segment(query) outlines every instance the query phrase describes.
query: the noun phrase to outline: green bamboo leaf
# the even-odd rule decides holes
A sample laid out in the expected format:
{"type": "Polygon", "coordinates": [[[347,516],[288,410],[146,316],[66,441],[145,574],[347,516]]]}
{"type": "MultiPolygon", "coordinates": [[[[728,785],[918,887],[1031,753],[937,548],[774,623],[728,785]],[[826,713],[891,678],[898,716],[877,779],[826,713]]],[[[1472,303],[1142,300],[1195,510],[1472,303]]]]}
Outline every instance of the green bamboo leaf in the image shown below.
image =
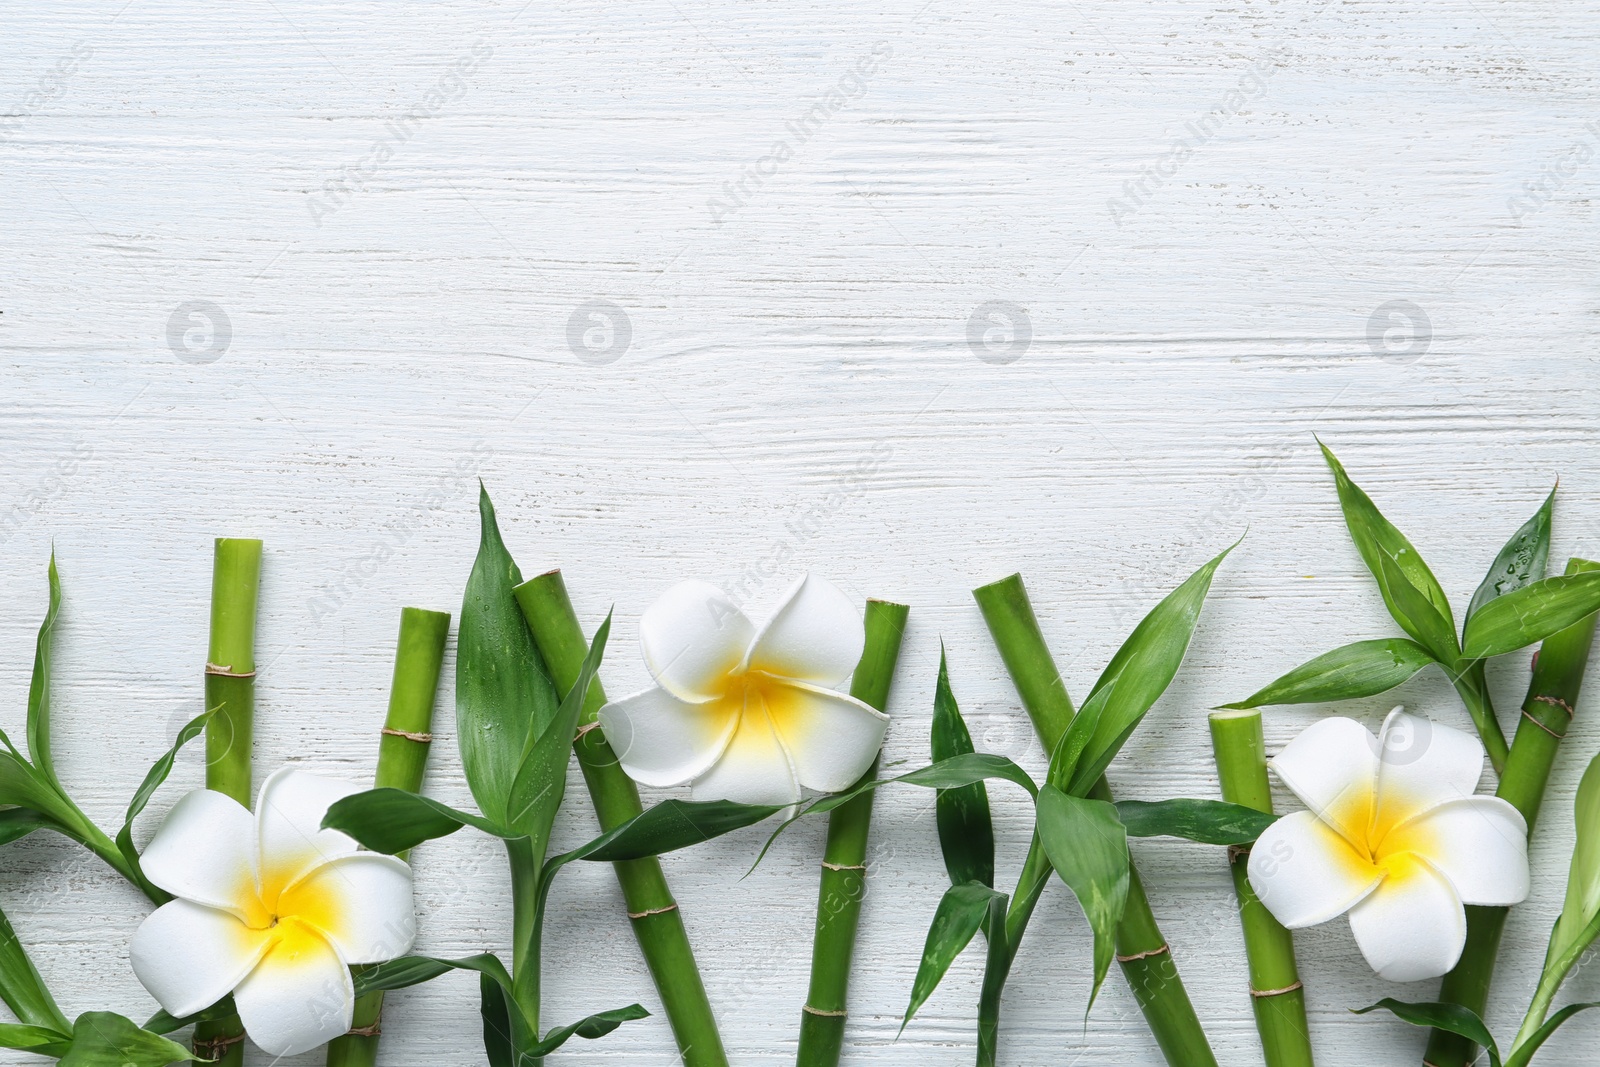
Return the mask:
{"type": "Polygon", "coordinates": [[[63,1067],[161,1067],[178,1062],[189,1062],[194,1055],[189,1049],[163,1036],[149,1032],[122,1016],[109,1012],[98,1011],[82,1013],[74,1024],[70,1047],[58,1062],[63,1067]]]}
{"type": "Polygon", "coordinates": [[[1137,625],[1106,669],[1078,716],[1086,725],[1075,734],[1077,718],[1062,739],[1069,751],[1092,725],[1092,733],[1071,765],[1058,765],[1053,754],[1050,780],[1060,786],[1068,772],[1072,776],[1065,791],[1080,797],[1096,782],[1176,674],[1190,642],[1217,568],[1238,542],[1206,563],[1167,596],[1137,625]]]}
{"type": "Polygon", "coordinates": [[[1404,637],[1354,642],[1323,654],[1290,671],[1242,701],[1221,706],[1225,710],[1241,710],[1270,705],[1339,701],[1378,694],[1400,685],[1426,666],[1438,661],[1422,646],[1404,637]]]}
{"type": "Polygon", "coordinates": [[[1407,538],[1381,514],[1368,495],[1351,480],[1333,453],[1318,439],[1317,443],[1334,475],[1342,511],[1353,540],[1369,570],[1379,582],[1387,606],[1398,623],[1412,636],[1428,645],[1426,640],[1412,629],[1385,587],[1380,560],[1385,556],[1396,564],[1409,585],[1418,591],[1440,617],[1449,621],[1453,616],[1448,600],[1442,588],[1424,560],[1407,538]]]}
{"type": "Polygon", "coordinates": [[[575,1023],[553,1029],[534,1045],[524,1051],[524,1055],[535,1058],[546,1056],[557,1049],[573,1036],[591,1040],[596,1039],[612,1032],[625,1022],[649,1017],[650,1013],[637,1003],[623,1008],[593,1014],[575,1023]]]}
{"type": "Polygon", "coordinates": [[[1387,1010],[1408,1023],[1441,1029],[1464,1037],[1488,1051],[1492,1067],[1501,1067],[1500,1053],[1494,1039],[1480,1017],[1470,1009],[1458,1004],[1431,1002],[1404,1002],[1391,998],[1385,998],[1362,1009],[1352,1009],[1353,1014],[1364,1014],[1380,1009],[1387,1010]]]}
{"type": "Polygon", "coordinates": [[[1200,843],[1219,845],[1242,845],[1252,843],[1277,819],[1276,815],[1240,805],[1203,799],[1176,798],[1157,802],[1117,801],[1114,807],[1129,837],[1173,836],[1200,843]]]}
{"type": "MultiPolygon", "coordinates": [[[[994,887],[994,839],[987,789],[980,780],[968,786],[936,790],[936,821],[941,850],[952,886],[971,881],[994,887]]],[[[946,657],[942,645],[930,739],[931,754],[935,762],[974,752],[974,747],[949,683],[946,657]]]]}
{"type": "Polygon", "coordinates": [[[1600,1007],[1600,1002],[1584,1002],[1567,1005],[1555,1013],[1523,1042],[1513,1049],[1505,1061],[1505,1067],[1526,1067],[1537,1051],[1555,1032],[1563,1024],[1576,1014],[1591,1008],[1600,1007]]]}
{"type": "Polygon", "coordinates": [[[1462,654],[1467,659],[1488,658],[1531,645],[1584,619],[1600,609],[1600,571],[1585,571],[1577,573],[1548,577],[1507,593],[1488,602],[1466,623],[1462,654]]]}
{"type": "Polygon", "coordinates": [[[512,1019],[520,1016],[520,1011],[515,1004],[508,989],[503,988],[486,973],[480,976],[480,1013],[483,1023],[484,1046],[489,1067],[519,1067],[515,1050],[517,1038],[513,1031],[512,1019]]]}
{"type": "Polygon", "coordinates": [[[1600,756],[1596,756],[1589,764],[1582,778],[1574,800],[1574,842],[1563,908],[1552,932],[1547,960],[1547,968],[1563,957],[1575,959],[1594,938],[1595,920],[1600,917],[1600,756]]]}
{"type": "Polygon", "coordinates": [[[48,1027],[26,1024],[0,1024],[0,1047],[29,1052],[37,1055],[59,1058],[71,1048],[70,1036],[48,1027]]]}
{"type": "Polygon", "coordinates": [[[616,862],[655,856],[697,844],[761,821],[782,810],[787,806],[754,805],[725,801],[698,802],[670,799],[657,804],[575,850],[550,858],[545,865],[546,879],[556,869],[572,861],[616,862]]]}
{"type": "Polygon", "coordinates": [[[920,964],[914,980],[910,1002],[902,1020],[901,1032],[937,987],[956,957],[962,952],[989,917],[992,901],[1005,899],[1005,895],[979,883],[966,883],[948,888],[942,897],[927,934],[920,964]]]}
{"type": "Polygon", "coordinates": [[[453,970],[467,970],[486,976],[509,992],[512,987],[512,979],[501,961],[492,954],[484,953],[464,958],[450,959],[422,956],[405,956],[367,967],[353,974],[356,997],[369,993],[409,987],[429,981],[453,970]]]}
{"type": "Polygon", "coordinates": [[[142,1028],[150,1032],[163,1035],[171,1033],[195,1023],[226,1018],[238,1014],[231,994],[218,1002],[192,1015],[184,1017],[175,1017],[163,1010],[159,1010],[143,1024],[142,1028]]]}
{"type": "Polygon", "coordinates": [[[384,787],[369,790],[340,799],[330,806],[322,825],[346,833],[363,846],[377,852],[396,854],[406,851],[425,841],[449,835],[467,824],[491,835],[507,839],[523,837],[521,833],[500,827],[486,819],[463,812],[426,797],[396,788],[384,787]]]}
{"type": "Polygon", "coordinates": [[[28,808],[13,807],[0,810],[0,845],[17,840],[39,829],[60,829],[57,823],[46,815],[28,808]]]}
{"type": "Polygon", "coordinates": [[[1393,558],[1380,552],[1377,573],[1381,592],[1393,615],[1410,636],[1415,638],[1441,662],[1450,663],[1456,659],[1460,648],[1450,616],[1440,614],[1421,591],[1411,583],[1393,558]]]}
{"type": "Polygon", "coordinates": [[[62,1036],[71,1032],[71,1024],[58,1007],[4,913],[0,911],[0,997],[21,1023],[51,1029],[62,1036]]]}
{"type": "Polygon", "coordinates": [[[512,591],[523,580],[502,539],[489,495],[480,488],[481,539],[478,554],[466,587],[458,632],[457,669],[457,726],[463,769],[478,807],[496,825],[506,825],[509,797],[531,737],[538,738],[556,715],[559,702],[544,663],[512,591]]]}
{"type": "Polygon", "coordinates": [[[50,679],[54,631],[61,600],[60,584],[53,550],[48,569],[49,607],[38,634],[28,702],[27,727],[28,747],[31,761],[51,783],[60,786],[55,773],[51,748],[51,722],[50,679]]]}
{"type": "Polygon", "coordinates": [[[1466,617],[1469,621],[1482,606],[1497,597],[1521,588],[1546,576],[1550,546],[1552,513],[1556,490],[1552,490],[1541,506],[1501,549],[1473,596],[1466,617]]]}
{"type": "Polygon", "coordinates": [[[563,799],[577,726],[587,693],[602,660],[611,625],[609,613],[597,632],[585,657],[576,680],[561,702],[555,716],[536,738],[531,735],[508,800],[506,822],[508,827],[530,838],[535,857],[542,862],[555,816],[563,799]]]}
{"type": "Polygon", "coordinates": [[[138,854],[132,839],[132,830],[135,819],[141,814],[156,791],[167,779],[181,749],[202,732],[215,710],[204,712],[187,723],[180,731],[173,745],[155,762],[136,791],[126,810],[123,824],[115,839],[118,849],[136,871],[141,871],[138,854]]]}
{"type": "Polygon", "coordinates": [[[1127,901],[1130,865],[1126,832],[1112,803],[1070,796],[1048,783],[1038,794],[1036,827],[1042,846],[1053,868],[1076,896],[1094,935],[1094,979],[1085,1017],[1105,979],[1115,953],[1115,931],[1127,901]]]}

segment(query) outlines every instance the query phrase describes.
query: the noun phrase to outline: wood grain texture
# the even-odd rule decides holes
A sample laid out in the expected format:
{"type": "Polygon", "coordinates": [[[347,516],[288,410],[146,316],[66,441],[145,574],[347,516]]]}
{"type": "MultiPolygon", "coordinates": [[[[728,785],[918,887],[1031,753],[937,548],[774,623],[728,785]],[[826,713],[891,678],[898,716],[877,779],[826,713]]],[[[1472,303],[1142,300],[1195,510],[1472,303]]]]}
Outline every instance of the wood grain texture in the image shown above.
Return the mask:
{"type": "MultiPolygon", "coordinates": [[[[885,760],[923,761],[940,638],[978,746],[1043,766],[967,590],[1020,568],[1076,693],[1158,595],[1239,534],[1180,679],[1109,773],[1122,797],[1217,796],[1203,713],[1339,642],[1395,632],[1345,533],[1312,433],[1321,434],[1429,559],[1457,605],[1559,474],[1555,559],[1600,553],[1595,207],[1600,7],[1487,0],[1243,0],[1233,3],[730,2],[368,4],[261,0],[223,10],[162,0],[44,2],[10,11],[0,44],[0,164],[7,280],[0,312],[0,725],[19,729],[52,542],[65,584],[57,690],[60,772],[94,817],[111,826],[147,765],[200,705],[212,537],[264,538],[257,761],[370,777],[401,605],[456,610],[476,542],[475,478],[486,480],[525,574],[561,564],[586,626],[618,611],[606,685],[619,695],[648,681],[634,646],[638,614],[669,581],[709,577],[759,611],[803,567],[913,607],[885,760]],[[991,301],[1027,309],[1029,339],[993,323],[968,321],[991,301]],[[631,336],[624,352],[606,322],[572,316],[592,300],[624,308],[631,336]],[[228,340],[184,311],[198,300],[223,310],[228,340]]],[[[807,962],[821,826],[800,827],[743,881],[758,829],[666,860],[737,1065],[790,1063],[807,962]]],[[[897,1067],[970,1063],[980,959],[963,958],[911,1028],[894,1037],[942,875],[929,795],[888,791],[879,799],[846,1062],[897,1067]]],[[[82,852],[43,835],[5,849],[0,896],[67,1011],[152,1009],[127,967],[127,944],[146,907],[82,852]]],[[[1046,894],[1006,1000],[1003,1062],[1014,1067],[1150,1064],[1157,1054],[1130,997],[1114,980],[1084,1026],[1089,935],[1061,887],[1046,894]]],[[[1134,844],[1152,899],[1222,1062],[1259,1064],[1225,862],[1218,850],[1157,840],[1134,844]]],[[[570,872],[551,903],[547,1018],[654,1000],[607,870],[570,872]]],[[[1433,991],[1378,982],[1340,920],[1299,937],[1314,1035],[1326,1066],[1416,1062],[1421,1032],[1346,1008],[1433,991]]],[[[1574,785],[1600,740],[1600,695],[1586,693],[1534,846],[1534,897],[1511,918],[1491,1024],[1508,1037],[1531,988],[1564,881],[1574,785]]],[[[417,851],[423,949],[448,954],[506,948],[510,903],[498,849],[465,833],[417,851]]],[[[473,983],[448,978],[391,997],[383,1062],[415,1067],[482,1063],[473,983]]],[[[556,1055],[551,1063],[668,1064],[672,1042],[659,1018],[556,1055]]],[[[445,692],[429,791],[466,805],[445,692]]],[[[1028,830],[1023,798],[994,788],[1005,876],[1015,876],[1028,830]]],[[[1441,678],[1425,673],[1397,696],[1442,721],[1466,722],[1441,678]]],[[[1590,1063],[1594,1022],[1579,1019],[1539,1062],[1590,1063]]],[[[1280,746],[1327,707],[1268,710],[1268,745],[1280,746]]],[[[189,755],[140,825],[141,840],[201,766],[189,755]]],[[[1508,716],[1526,680],[1521,654],[1490,672],[1508,716]]],[[[585,839],[593,821],[577,788],[556,844],[585,839]]],[[[1595,1000],[1600,976],[1583,970],[1569,992],[1595,1000]]],[[[1343,709],[1376,723],[1389,696],[1343,709]]]]}

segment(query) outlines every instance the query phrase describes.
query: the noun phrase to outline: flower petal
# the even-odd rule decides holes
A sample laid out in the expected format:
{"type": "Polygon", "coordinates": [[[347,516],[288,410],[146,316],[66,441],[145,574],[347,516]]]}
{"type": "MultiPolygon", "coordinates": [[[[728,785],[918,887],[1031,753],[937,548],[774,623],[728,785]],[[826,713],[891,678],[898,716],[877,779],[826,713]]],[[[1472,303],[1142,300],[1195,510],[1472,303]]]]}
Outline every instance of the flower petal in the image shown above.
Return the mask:
{"type": "Polygon", "coordinates": [[[753,700],[739,719],[739,724],[721,757],[706,773],[693,782],[692,796],[695,801],[720,799],[749,804],[789,805],[800,800],[801,792],[791,764],[764,710],[753,700]]]}
{"type": "Polygon", "coordinates": [[[1371,819],[1378,767],[1377,740],[1361,723],[1345,717],[1328,717],[1312,723],[1269,762],[1281,780],[1312,811],[1339,829],[1349,841],[1365,843],[1371,819]]]}
{"type": "Polygon", "coordinates": [[[258,1047],[274,1056],[288,1056],[308,1051],[349,1031],[354,1003],[353,983],[346,963],[327,940],[307,926],[285,931],[284,927],[300,927],[291,920],[280,924],[276,931],[283,931],[262,960],[234,991],[235,1003],[249,1035],[258,1047]]]}
{"type": "Polygon", "coordinates": [[[271,775],[261,787],[255,811],[258,848],[257,867],[264,901],[274,901],[278,891],[298,879],[311,868],[357,851],[356,841],[339,831],[320,829],[328,808],[337,800],[361,791],[360,786],[285,767],[271,775]]]}
{"type": "Polygon", "coordinates": [[[376,963],[404,955],[414,943],[416,934],[412,873],[407,863],[393,856],[363,852],[318,866],[278,896],[278,914],[313,926],[330,941],[348,964],[376,963]]]}
{"type": "Polygon", "coordinates": [[[1492,796],[1462,798],[1439,805],[1392,830],[1380,846],[1384,855],[1405,851],[1420,856],[1445,876],[1464,904],[1506,907],[1523,901],[1529,893],[1530,881],[1527,847],[1527,825],[1522,815],[1507,801],[1492,796]]]}
{"type": "Polygon", "coordinates": [[[1380,809],[1379,823],[1407,818],[1443,803],[1473,795],[1481,778],[1485,759],[1484,747],[1475,735],[1407,714],[1398,706],[1387,716],[1380,735],[1378,801],[1380,809]]]}
{"type": "Polygon", "coordinates": [[[265,930],[252,930],[231,913],[180,899],[168,902],[149,915],[135,933],[130,945],[130,961],[136,976],[165,1011],[179,1018],[202,1010],[231,992],[256,964],[271,941],[265,930]]]}
{"type": "Polygon", "coordinates": [[[681,700],[701,703],[722,694],[727,675],[739,666],[756,630],[751,622],[721,589],[701,581],[684,581],[667,590],[641,615],[640,636],[645,661],[657,683],[681,700]]]}
{"type": "Polygon", "coordinates": [[[1283,816],[1266,829],[1251,849],[1247,870],[1250,884],[1267,909],[1283,926],[1294,929],[1316,925],[1344,913],[1374,889],[1382,878],[1382,872],[1353,850],[1345,839],[1311,812],[1298,812],[1283,816]]]}
{"type": "Polygon", "coordinates": [[[254,866],[254,826],[250,811],[229,796],[202,788],[186,794],[173,807],[140,857],[141,868],[152,883],[175,896],[232,912],[241,919],[250,919],[257,911],[254,866]]]}
{"type": "Polygon", "coordinates": [[[724,702],[686,703],[659,686],[604,705],[597,714],[603,731],[627,774],[637,782],[653,786],[681,785],[705,773],[723,753],[738,723],[738,713],[724,702]]]}
{"type": "Polygon", "coordinates": [[[792,586],[755,638],[744,661],[748,669],[827,686],[835,686],[847,679],[860,661],[864,645],[864,623],[854,603],[830,581],[807,574],[792,586]]]}
{"type": "Polygon", "coordinates": [[[762,689],[769,717],[792,763],[801,786],[824,792],[836,792],[849,788],[868,770],[882,745],[889,717],[847,694],[803,684],[785,683],[762,689]]]}
{"type": "Polygon", "coordinates": [[[1463,904],[1446,878],[1422,860],[1413,858],[1387,863],[1388,875],[1379,887],[1350,911],[1350,927],[1365,958],[1380,977],[1399,983],[1440,977],[1452,969],[1461,955],[1467,933],[1463,904]]]}

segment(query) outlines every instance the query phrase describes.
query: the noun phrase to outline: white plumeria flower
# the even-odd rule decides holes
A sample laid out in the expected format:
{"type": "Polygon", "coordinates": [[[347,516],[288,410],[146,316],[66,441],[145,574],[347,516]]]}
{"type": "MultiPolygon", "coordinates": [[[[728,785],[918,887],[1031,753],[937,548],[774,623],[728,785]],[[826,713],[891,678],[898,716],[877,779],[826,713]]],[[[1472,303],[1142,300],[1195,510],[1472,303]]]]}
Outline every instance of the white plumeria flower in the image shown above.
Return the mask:
{"type": "Polygon", "coordinates": [[[190,792],[175,805],[140,858],[148,880],[177,897],[152,913],[135,933],[129,954],[138,979],[167,1012],[179,1018],[198,1012],[231,993],[250,1038],[270,1055],[285,1056],[307,1051],[349,1031],[355,997],[348,965],[378,962],[406,954],[415,939],[411,868],[397,857],[362,851],[348,835],[320,827],[330,804],[362,788],[287,768],[270,776],[260,790],[255,815],[224,793],[203,789],[190,792]]]}
{"type": "Polygon", "coordinates": [[[1467,935],[1463,905],[1508,906],[1528,896],[1527,825],[1522,815],[1504,799],[1473,795],[1483,770],[1484,750],[1476,736],[1408,715],[1398,706],[1386,718],[1379,738],[1351,718],[1324,718],[1304,731],[1270,762],[1281,781],[1312,810],[1285,815],[1265,830],[1250,852],[1247,875],[1254,890],[1278,922],[1291,929],[1317,925],[1349,911],[1351,930],[1366,960],[1382,978],[1400,982],[1435,978],[1454,968],[1467,935]]]}
{"type": "Polygon", "coordinates": [[[788,591],[769,620],[758,629],[718,587],[692,580],[671,587],[645,611],[639,624],[644,658],[658,686],[604,705],[598,718],[626,773],[644,785],[671,786],[691,782],[694,799],[784,805],[799,801],[802,787],[830,793],[850,787],[871,765],[883,741],[888,717],[861,701],[832,689],[850,676],[864,651],[864,627],[855,605],[831,582],[807,575],[788,591]]]}

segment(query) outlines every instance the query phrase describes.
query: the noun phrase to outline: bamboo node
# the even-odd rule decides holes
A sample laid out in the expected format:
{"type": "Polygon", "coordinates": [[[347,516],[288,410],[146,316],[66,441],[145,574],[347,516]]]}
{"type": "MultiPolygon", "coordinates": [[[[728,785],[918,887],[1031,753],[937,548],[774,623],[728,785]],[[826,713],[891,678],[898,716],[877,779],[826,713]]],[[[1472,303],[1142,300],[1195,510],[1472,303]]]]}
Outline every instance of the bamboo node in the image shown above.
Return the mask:
{"type": "Polygon", "coordinates": [[[256,676],[256,671],[252,670],[247,672],[235,672],[230,665],[222,665],[206,662],[204,673],[211,676],[251,679],[256,676]]]}
{"type": "Polygon", "coordinates": [[[1570,719],[1576,716],[1574,710],[1566,701],[1558,697],[1544,695],[1534,696],[1533,700],[1537,702],[1549,704],[1560,708],[1565,711],[1570,719]]]}
{"type": "Polygon", "coordinates": [[[1562,739],[1567,735],[1564,733],[1558,733],[1525,710],[1524,709],[1521,713],[1524,718],[1557,739],[1562,739]]]}
{"type": "Polygon", "coordinates": [[[195,1038],[192,1043],[193,1051],[198,1054],[206,1054],[208,1059],[220,1059],[230,1046],[244,1042],[245,1036],[242,1032],[237,1034],[223,1035],[211,1038],[195,1038]]]}
{"type": "Polygon", "coordinates": [[[823,868],[835,871],[866,871],[868,868],[863,864],[836,864],[824,861],[820,864],[823,868]]]}
{"type": "Polygon", "coordinates": [[[817,1016],[827,1018],[845,1018],[848,1012],[844,1010],[827,1010],[815,1008],[806,1003],[802,1010],[806,1013],[817,1016]]]}
{"type": "Polygon", "coordinates": [[[1126,955],[1117,954],[1116,958],[1117,962],[1122,963],[1132,962],[1142,959],[1159,955],[1170,952],[1170,946],[1164,943],[1160,947],[1147,951],[1126,955]]]}
{"type": "Polygon", "coordinates": [[[353,1027],[348,1031],[346,1036],[369,1037],[376,1037],[381,1035],[381,1020],[372,1023],[366,1026],[358,1027],[353,1027]]]}
{"type": "Polygon", "coordinates": [[[587,734],[600,728],[600,724],[597,720],[582,725],[577,729],[574,740],[580,739],[587,734]]]}
{"type": "Polygon", "coordinates": [[[386,726],[381,728],[380,733],[384,735],[401,737],[418,743],[427,744],[431,743],[433,739],[433,734],[429,732],[410,732],[396,729],[386,726]]]}
{"type": "Polygon", "coordinates": [[[666,913],[676,910],[678,907],[677,902],[664,907],[637,912],[627,912],[628,918],[633,920],[642,919],[654,915],[666,913]]]}
{"type": "Polygon", "coordinates": [[[1240,857],[1245,857],[1250,854],[1252,847],[1250,844],[1237,845],[1227,845],[1227,857],[1230,865],[1236,863],[1240,857]]]}
{"type": "Polygon", "coordinates": [[[1253,988],[1250,991],[1252,998],[1264,998],[1287,994],[1303,988],[1303,983],[1299,980],[1290,985],[1279,988],[1267,990],[1257,990],[1253,988]]]}

